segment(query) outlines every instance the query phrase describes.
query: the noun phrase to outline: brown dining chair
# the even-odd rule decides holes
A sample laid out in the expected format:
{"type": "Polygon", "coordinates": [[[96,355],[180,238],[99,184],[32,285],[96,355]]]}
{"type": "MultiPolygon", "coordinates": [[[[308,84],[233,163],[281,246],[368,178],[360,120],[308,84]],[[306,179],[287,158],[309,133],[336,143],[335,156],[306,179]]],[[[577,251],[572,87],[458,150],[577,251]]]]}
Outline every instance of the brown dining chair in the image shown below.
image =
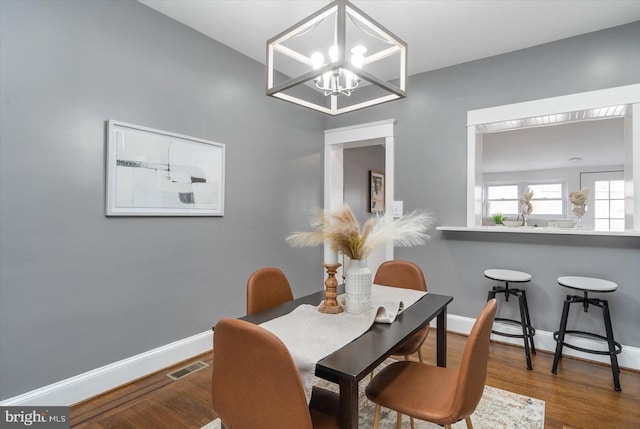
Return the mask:
{"type": "Polygon", "coordinates": [[[254,314],[258,312],[292,300],[293,296],[289,282],[284,272],[277,268],[273,267],[265,267],[257,270],[250,276],[247,285],[247,295],[246,310],[247,314],[254,314]]]}
{"type": "Polygon", "coordinates": [[[418,419],[438,424],[450,429],[452,424],[464,418],[468,429],[472,429],[471,415],[475,410],[483,394],[486,377],[491,331],[497,307],[495,298],[488,301],[473,327],[466,344],[459,368],[446,368],[408,361],[402,361],[391,364],[380,371],[366,388],[366,396],[376,404],[373,428],[377,429],[379,425],[381,406],[398,411],[398,424],[401,425],[401,416],[405,414],[418,419]]]}
{"type": "MultiPolygon", "coordinates": [[[[380,285],[423,291],[427,291],[427,287],[424,275],[420,267],[413,262],[402,260],[392,260],[382,263],[378,268],[374,279],[374,283],[380,285]]],[[[429,333],[429,326],[427,325],[421,329],[415,334],[393,351],[393,355],[397,355],[404,356],[405,360],[408,360],[410,355],[417,353],[420,362],[423,362],[421,347],[429,333]]]]}
{"type": "Polygon", "coordinates": [[[214,336],[215,364],[212,371],[212,406],[224,426],[231,429],[281,429],[285,427],[300,429],[338,429],[339,398],[337,394],[317,387],[313,387],[311,403],[308,404],[302,383],[293,359],[283,342],[273,334],[260,326],[237,319],[222,319],[215,325],[214,336]]]}

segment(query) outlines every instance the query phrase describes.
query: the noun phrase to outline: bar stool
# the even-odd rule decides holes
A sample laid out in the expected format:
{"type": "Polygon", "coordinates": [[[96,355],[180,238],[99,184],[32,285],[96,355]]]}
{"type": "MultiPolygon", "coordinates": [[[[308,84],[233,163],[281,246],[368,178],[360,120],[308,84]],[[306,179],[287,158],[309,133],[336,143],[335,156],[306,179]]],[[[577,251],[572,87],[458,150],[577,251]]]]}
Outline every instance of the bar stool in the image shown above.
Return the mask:
{"type": "Polygon", "coordinates": [[[533,338],[535,334],[535,330],[531,323],[526,296],[526,291],[522,289],[509,288],[509,283],[525,283],[530,281],[532,276],[527,273],[513,270],[501,269],[488,269],[483,273],[486,278],[500,282],[504,282],[505,286],[496,285],[488,292],[488,300],[495,298],[496,294],[504,294],[506,302],[509,300],[510,295],[516,296],[518,299],[520,315],[520,320],[501,318],[496,317],[495,320],[512,324],[520,325],[522,329],[522,334],[514,334],[492,330],[493,334],[514,338],[523,338],[527,365],[527,370],[532,370],[531,357],[531,353],[536,354],[536,351],[533,338]]]}
{"type": "Polygon", "coordinates": [[[582,352],[610,356],[615,390],[621,392],[617,355],[621,353],[622,348],[620,343],[614,340],[610,314],[607,299],[588,298],[588,292],[606,293],[615,291],[617,287],[616,283],[606,280],[596,278],[573,276],[564,276],[557,279],[558,284],[566,288],[583,291],[583,296],[573,295],[567,295],[564,304],[559,330],[552,335],[557,343],[552,370],[552,374],[557,374],[558,362],[562,356],[563,345],[582,352]],[[588,311],[589,304],[602,308],[606,335],[604,336],[589,332],[574,330],[567,330],[566,328],[570,305],[576,303],[582,303],[584,312],[588,311]],[[587,349],[570,344],[565,341],[565,334],[578,334],[607,342],[608,350],[599,350],[587,349]]]}

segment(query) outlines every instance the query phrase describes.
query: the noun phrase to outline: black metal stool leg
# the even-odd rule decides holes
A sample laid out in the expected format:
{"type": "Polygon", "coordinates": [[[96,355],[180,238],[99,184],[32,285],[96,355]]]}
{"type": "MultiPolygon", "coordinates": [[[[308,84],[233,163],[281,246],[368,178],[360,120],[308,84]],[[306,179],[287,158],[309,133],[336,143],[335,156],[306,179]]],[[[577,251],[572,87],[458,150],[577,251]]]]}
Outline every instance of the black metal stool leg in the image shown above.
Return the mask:
{"type": "Polygon", "coordinates": [[[562,315],[559,330],[554,333],[554,338],[557,342],[552,369],[552,374],[557,374],[557,368],[559,359],[561,358],[564,340],[570,305],[571,301],[571,297],[570,298],[569,294],[564,302],[562,315]]]}
{"type": "Polygon", "coordinates": [[[497,294],[503,294],[505,302],[509,300],[509,296],[512,295],[518,298],[519,311],[520,315],[520,320],[496,317],[495,322],[503,322],[521,326],[522,334],[513,334],[492,329],[492,334],[515,338],[523,338],[527,365],[527,370],[532,370],[531,353],[536,353],[533,337],[535,334],[535,330],[531,324],[526,294],[522,289],[509,289],[509,282],[503,281],[505,286],[494,285],[489,291],[487,300],[495,298],[497,294]]]}
{"type": "Polygon", "coordinates": [[[526,291],[523,289],[521,293],[523,297],[527,328],[528,330],[528,335],[530,342],[531,353],[536,354],[536,351],[534,341],[535,330],[533,327],[530,317],[527,300],[526,295],[526,291]]]}
{"type": "Polygon", "coordinates": [[[614,382],[614,386],[616,391],[622,391],[620,384],[619,377],[619,368],[612,327],[608,305],[608,300],[602,300],[602,307],[606,333],[609,352],[611,360],[611,367],[613,375],[614,382]]]}
{"type": "Polygon", "coordinates": [[[518,296],[522,330],[523,334],[524,344],[527,366],[527,370],[533,370],[532,366],[530,353],[529,340],[529,329],[527,325],[527,320],[525,312],[525,308],[526,302],[523,294],[521,292],[518,296]]]}

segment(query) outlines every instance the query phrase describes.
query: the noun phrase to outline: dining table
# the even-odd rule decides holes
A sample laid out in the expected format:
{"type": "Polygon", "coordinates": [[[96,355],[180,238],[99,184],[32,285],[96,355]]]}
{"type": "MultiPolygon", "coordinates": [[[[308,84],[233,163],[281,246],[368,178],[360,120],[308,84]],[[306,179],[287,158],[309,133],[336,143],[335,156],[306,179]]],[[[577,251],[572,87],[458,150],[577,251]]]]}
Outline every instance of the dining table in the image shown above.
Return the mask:
{"type": "MultiPolygon", "coordinates": [[[[393,354],[394,350],[432,320],[436,319],[436,365],[446,368],[447,352],[447,307],[454,297],[429,292],[399,313],[391,323],[373,323],[369,329],[361,335],[318,361],[315,366],[315,376],[337,384],[339,388],[339,417],[341,429],[357,429],[359,416],[358,402],[358,383],[386,359],[393,354]]],[[[324,300],[324,291],[321,290],[315,293],[309,294],[254,314],[244,316],[239,319],[256,324],[262,324],[284,316],[305,305],[317,306],[324,300]]],[[[339,286],[339,293],[344,287],[339,286]]]]}

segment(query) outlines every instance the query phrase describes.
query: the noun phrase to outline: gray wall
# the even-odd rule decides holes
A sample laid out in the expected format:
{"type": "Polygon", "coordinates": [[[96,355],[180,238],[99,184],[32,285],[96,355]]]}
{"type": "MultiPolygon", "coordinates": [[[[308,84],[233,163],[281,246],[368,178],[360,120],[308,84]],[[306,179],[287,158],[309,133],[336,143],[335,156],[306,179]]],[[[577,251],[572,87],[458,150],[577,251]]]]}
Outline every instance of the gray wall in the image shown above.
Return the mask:
{"type": "Polygon", "coordinates": [[[344,175],[343,179],[344,195],[344,200],[350,207],[361,224],[364,224],[370,215],[369,182],[369,172],[373,170],[385,172],[385,148],[381,145],[375,145],[356,148],[346,149],[343,152],[344,175]]]}
{"type": "MultiPolygon", "coordinates": [[[[396,163],[395,194],[397,200],[404,200],[405,211],[426,207],[436,212],[438,225],[466,225],[466,114],[469,110],[624,85],[640,83],[640,22],[409,77],[407,99],[328,119],[326,129],[396,117],[396,163]]],[[[396,249],[396,257],[413,260],[423,267],[430,291],[454,295],[455,299],[450,307],[451,314],[473,317],[481,310],[491,284],[482,274],[485,268],[502,267],[529,271],[534,277],[528,293],[533,322],[537,329],[552,331],[557,330],[564,296],[568,292],[556,285],[557,276],[570,274],[603,277],[619,283],[619,289],[609,297],[616,339],[627,345],[640,346],[640,237],[615,237],[561,236],[434,231],[427,246],[396,249]]],[[[586,314],[572,314],[586,325],[602,325],[598,308],[586,314]]]]}
{"type": "Polygon", "coordinates": [[[293,250],[283,241],[287,233],[306,227],[310,209],[322,206],[322,165],[324,115],[264,96],[264,66],[134,1],[1,1],[1,76],[0,217],[0,399],[11,397],[208,330],[222,317],[244,314],[246,278],[259,266],[279,266],[289,275],[296,297],[322,288],[321,248],[293,250]],[[106,218],[104,214],[105,160],[105,121],[109,118],[225,143],[227,148],[225,217],[106,218]]]}

